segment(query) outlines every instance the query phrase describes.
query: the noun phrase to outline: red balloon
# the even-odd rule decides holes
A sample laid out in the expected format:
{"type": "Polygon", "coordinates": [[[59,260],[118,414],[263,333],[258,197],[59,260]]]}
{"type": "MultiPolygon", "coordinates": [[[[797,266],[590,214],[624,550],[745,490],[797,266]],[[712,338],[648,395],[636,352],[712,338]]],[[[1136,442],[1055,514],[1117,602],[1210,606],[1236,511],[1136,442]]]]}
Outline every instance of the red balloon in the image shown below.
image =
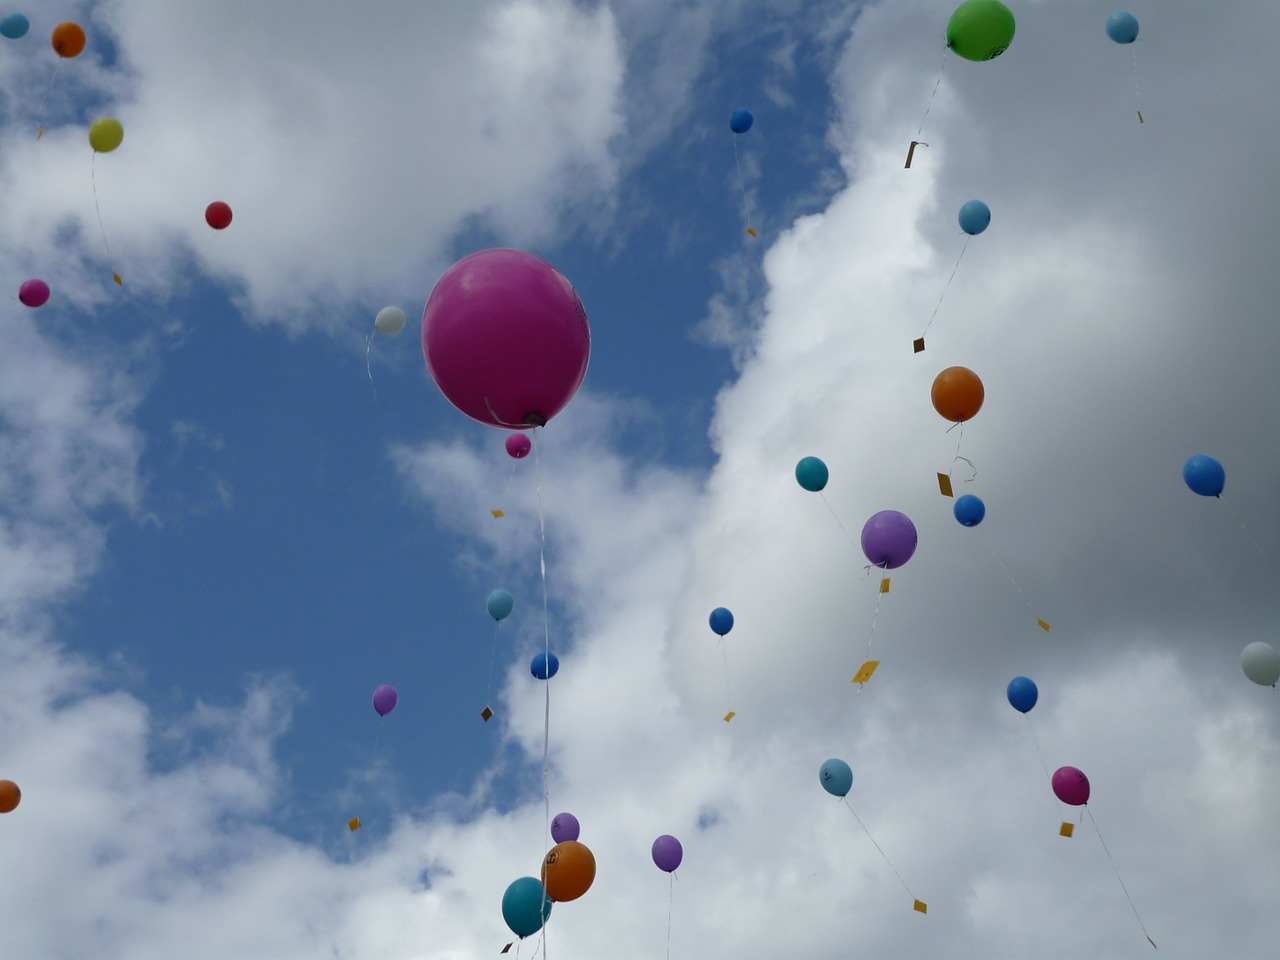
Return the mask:
{"type": "Polygon", "coordinates": [[[205,219],[209,226],[216,230],[221,230],[230,225],[233,215],[229,205],[221,201],[216,201],[208,205],[205,212],[205,219]]]}

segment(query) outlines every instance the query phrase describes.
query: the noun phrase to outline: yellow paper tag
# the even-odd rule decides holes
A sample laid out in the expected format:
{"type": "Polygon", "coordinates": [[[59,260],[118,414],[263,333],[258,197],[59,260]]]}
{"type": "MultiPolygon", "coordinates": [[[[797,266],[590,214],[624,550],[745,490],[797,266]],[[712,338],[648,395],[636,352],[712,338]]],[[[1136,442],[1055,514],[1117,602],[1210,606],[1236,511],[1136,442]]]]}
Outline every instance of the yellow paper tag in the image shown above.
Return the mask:
{"type": "Polygon", "coordinates": [[[1074,824],[1067,822],[1062,822],[1060,829],[1060,836],[1069,838],[1073,836],[1074,830],[1074,824]]]}
{"type": "Polygon", "coordinates": [[[123,283],[121,278],[118,273],[113,273],[113,279],[116,285],[122,287],[123,283]]]}
{"type": "Polygon", "coordinates": [[[1040,618],[1037,622],[1038,626],[1046,632],[1050,632],[1050,626],[1047,622],[1040,618]]]}
{"type": "Polygon", "coordinates": [[[484,721],[488,721],[494,714],[488,705],[482,711],[481,715],[484,721]]]}
{"type": "Polygon", "coordinates": [[[493,518],[501,518],[505,516],[504,510],[499,509],[494,509],[491,511],[493,518]]]}
{"type": "Polygon", "coordinates": [[[881,662],[877,660],[867,660],[859,669],[853,678],[851,682],[865,684],[871,678],[881,662]]]}
{"type": "Polygon", "coordinates": [[[347,824],[351,832],[358,830],[361,826],[361,820],[357,817],[351,819],[347,824]]]}
{"type": "Polygon", "coordinates": [[[736,712],[731,710],[723,718],[724,722],[729,722],[736,716],[736,712]]]}
{"type": "Polygon", "coordinates": [[[914,910],[923,914],[927,914],[927,904],[917,898],[914,902],[914,910]]]}
{"type": "Polygon", "coordinates": [[[952,497],[954,496],[950,477],[947,474],[937,473],[938,483],[941,494],[945,497],[952,497]]]}
{"type": "Polygon", "coordinates": [[[749,235],[755,238],[759,237],[757,231],[753,228],[749,227],[747,231],[749,235]]]}
{"type": "Polygon", "coordinates": [[[879,592],[882,594],[886,594],[890,592],[890,578],[886,577],[882,580],[879,592]]]}
{"type": "Polygon", "coordinates": [[[37,137],[37,141],[43,137],[46,128],[42,125],[39,129],[37,137]]]}
{"type": "Polygon", "coordinates": [[[513,944],[508,942],[500,952],[500,954],[508,954],[513,944]]]}
{"type": "Polygon", "coordinates": [[[925,349],[925,341],[924,336],[913,341],[913,353],[923,352],[925,349]]]}

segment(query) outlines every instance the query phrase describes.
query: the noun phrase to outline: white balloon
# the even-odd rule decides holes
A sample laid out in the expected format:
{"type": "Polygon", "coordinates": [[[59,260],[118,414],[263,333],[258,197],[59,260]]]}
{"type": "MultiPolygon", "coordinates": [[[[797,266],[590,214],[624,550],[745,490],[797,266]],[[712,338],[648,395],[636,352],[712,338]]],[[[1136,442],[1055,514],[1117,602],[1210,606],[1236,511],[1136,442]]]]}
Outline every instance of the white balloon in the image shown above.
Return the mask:
{"type": "Polygon", "coordinates": [[[1261,686],[1275,686],[1280,679],[1280,654],[1268,644],[1260,641],[1248,644],[1242,651],[1241,664],[1247,678],[1261,686]]]}
{"type": "Polygon", "coordinates": [[[398,307],[388,306],[379,311],[375,319],[375,328],[380,332],[386,335],[396,335],[404,328],[406,321],[406,316],[403,310],[398,307]]]}

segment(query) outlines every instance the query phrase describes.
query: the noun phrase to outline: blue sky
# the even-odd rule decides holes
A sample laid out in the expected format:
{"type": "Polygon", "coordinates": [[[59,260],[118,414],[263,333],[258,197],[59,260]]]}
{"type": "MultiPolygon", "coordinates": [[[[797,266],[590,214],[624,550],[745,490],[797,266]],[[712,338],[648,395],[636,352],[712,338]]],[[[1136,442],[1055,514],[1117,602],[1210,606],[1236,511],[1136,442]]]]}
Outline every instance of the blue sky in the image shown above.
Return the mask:
{"type": "Polygon", "coordinates": [[[834,957],[1146,956],[1148,946],[1115,872],[1163,956],[1268,957],[1276,938],[1280,716],[1275,695],[1241,675],[1240,648],[1276,638],[1275,367],[1276,119],[1257,98],[1276,83],[1271,4],[1132,6],[1143,30],[1132,49],[1105,38],[1106,4],[1019,3],[1014,45],[990,64],[943,55],[949,3],[591,3],[151,4],[42,4],[26,37],[0,44],[0,273],[15,294],[0,330],[0,774],[23,787],[23,805],[0,819],[0,857],[24,885],[0,916],[4,956],[470,957],[495,954],[511,938],[498,910],[502,891],[550,848],[542,790],[543,688],[527,671],[542,638],[537,498],[545,510],[552,649],[549,810],[575,812],[600,869],[585,897],[556,907],[542,949],[557,957],[834,957]],[[466,419],[438,393],[421,358],[420,313],[436,279],[457,258],[491,245],[525,248],[555,263],[582,295],[594,337],[584,389],[538,437],[539,460],[511,461],[499,432],[466,419]],[[921,546],[882,598],[846,535],[882,508],[912,516],[921,546]],[[988,400],[959,438],[928,404],[932,377],[954,363],[979,372],[988,400]],[[1087,820],[1065,841],[1040,762],[1084,768],[1107,854],[1087,820]],[[981,527],[961,528],[936,486],[960,443],[988,512],[981,527]],[[829,756],[853,766],[852,806],[930,913],[914,914],[892,869],[816,775],[829,756]],[[974,197],[991,205],[992,227],[970,241],[920,355],[911,353],[964,244],[955,213],[974,197]],[[1199,499],[1181,483],[1181,463],[1198,452],[1222,459],[1229,479],[1222,500],[1199,499]],[[481,722],[494,631],[483,601],[496,585],[512,590],[517,608],[499,632],[490,723],[481,722]],[[738,145],[758,241],[747,237],[728,115],[742,105],[757,119],[738,145]],[[57,70],[48,35],[68,18],[86,25],[87,51],[57,70]],[[1033,740],[1003,692],[1020,673],[1040,685],[1033,740]],[[123,146],[91,163],[86,128],[104,114],[124,123],[123,146]],[[831,466],[825,505],[796,486],[792,468],[806,454],[831,466]],[[686,856],[673,887],[648,858],[662,833],[679,836],[686,856]],[[394,303],[410,318],[400,336],[365,343],[377,310],[394,303]],[[871,638],[883,666],[860,694],[848,683],[871,638]],[[50,304],[30,311],[15,292],[32,275],[51,283],[50,304]],[[211,200],[230,202],[236,219],[217,234],[202,219],[211,200]],[[380,727],[369,698],[385,682],[401,699],[380,727]],[[737,617],[722,649],[706,623],[716,605],[737,617]],[[925,148],[901,168],[923,116],[925,148]],[[44,88],[46,136],[34,140],[44,88]]]}

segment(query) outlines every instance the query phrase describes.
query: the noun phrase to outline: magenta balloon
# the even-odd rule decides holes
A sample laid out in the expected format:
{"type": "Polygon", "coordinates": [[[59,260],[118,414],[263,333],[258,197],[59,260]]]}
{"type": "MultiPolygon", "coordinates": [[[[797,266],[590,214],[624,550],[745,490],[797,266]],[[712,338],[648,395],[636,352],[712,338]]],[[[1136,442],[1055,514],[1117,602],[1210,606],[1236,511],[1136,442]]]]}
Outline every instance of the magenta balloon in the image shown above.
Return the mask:
{"type": "Polygon", "coordinates": [[[450,267],[436,284],[423,310],[423,352],[431,375],[446,398],[467,416],[493,426],[521,429],[545,424],[565,407],[577,391],[585,375],[590,355],[590,331],[585,311],[571,283],[549,263],[529,253],[511,249],[490,249],[469,255],[450,267]]]}
{"type": "Polygon", "coordinates": [[[1067,766],[1059,768],[1052,776],[1052,788],[1059,800],[1069,805],[1077,806],[1087,804],[1090,792],[1090,784],[1084,773],[1076,768],[1067,766]]]}
{"type": "Polygon", "coordinates": [[[652,856],[655,863],[661,870],[670,873],[675,871],[682,861],[683,852],[680,842],[674,836],[664,835],[657,838],[652,845],[652,856]]]}
{"type": "Polygon", "coordinates": [[[568,841],[576,841],[580,834],[580,823],[572,813],[560,813],[552,820],[550,830],[553,839],[557,844],[568,841]]]}
{"type": "Polygon", "coordinates": [[[394,709],[398,701],[398,694],[395,688],[389,685],[380,685],[373,694],[373,704],[374,708],[380,716],[385,716],[394,709]]]}
{"type": "Polygon", "coordinates": [[[887,569],[893,569],[901,566],[911,559],[917,545],[917,531],[910,519],[898,511],[886,510],[873,515],[864,525],[861,535],[861,546],[867,558],[873,565],[887,569]]]}
{"type": "Polygon", "coordinates": [[[19,293],[19,301],[30,308],[37,308],[45,304],[48,300],[51,292],[47,283],[39,279],[30,279],[21,285],[19,293]]]}
{"type": "Polygon", "coordinates": [[[522,458],[528,455],[531,450],[532,445],[528,435],[521,433],[514,433],[507,437],[505,444],[507,453],[513,458],[518,459],[522,458]]]}

